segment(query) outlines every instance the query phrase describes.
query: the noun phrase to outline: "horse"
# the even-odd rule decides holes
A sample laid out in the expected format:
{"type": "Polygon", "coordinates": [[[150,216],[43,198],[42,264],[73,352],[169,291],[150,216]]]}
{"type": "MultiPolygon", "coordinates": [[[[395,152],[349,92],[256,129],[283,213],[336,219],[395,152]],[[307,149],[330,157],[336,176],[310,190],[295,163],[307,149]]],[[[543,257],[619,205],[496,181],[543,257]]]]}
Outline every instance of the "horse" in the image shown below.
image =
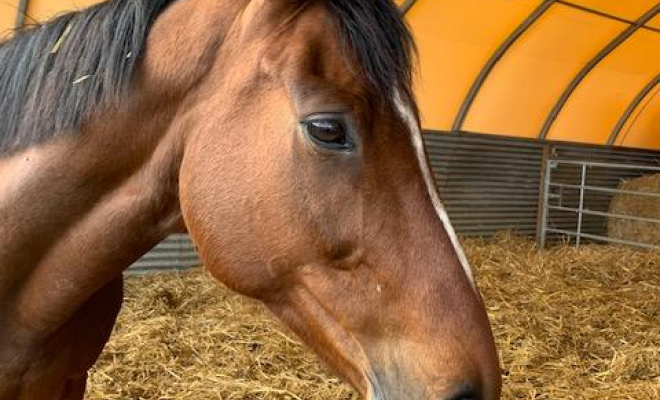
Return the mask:
{"type": "Polygon", "coordinates": [[[486,311],[468,263],[437,192],[423,146],[419,115],[412,90],[416,56],[414,39],[392,0],[111,0],[81,11],[64,14],[42,25],[20,30],[0,46],[0,400],[79,400],[84,397],[87,374],[109,338],[122,302],[122,271],[169,234],[188,231],[198,247],[204,265],[216,279],[237,292],[259,300],[365,398],[376,400],[398,399],[493,400],[500,397],[500,366],[486,311]]]}

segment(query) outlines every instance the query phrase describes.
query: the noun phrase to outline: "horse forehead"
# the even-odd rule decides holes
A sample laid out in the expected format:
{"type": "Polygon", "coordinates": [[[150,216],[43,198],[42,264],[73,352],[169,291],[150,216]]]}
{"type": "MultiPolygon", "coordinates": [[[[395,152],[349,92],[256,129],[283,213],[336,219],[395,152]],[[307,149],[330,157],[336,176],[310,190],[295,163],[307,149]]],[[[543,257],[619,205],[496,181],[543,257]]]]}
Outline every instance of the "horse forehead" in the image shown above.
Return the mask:
{"type": "Polygon", "coordinates": [[[335,26],[330,22],[321,24],[311,13],[309,18],[300,17],[299,22],[276,37],[268,46],[262,65],[266,69],[267,73],[284,78],[287,83],[296,86],[303,86],[308,90],[323,89],[327,92],[340,92],[362,97],[366,95],[367,85],[360,73],[361,69],[356,58],[345,47],[335,26]]]}

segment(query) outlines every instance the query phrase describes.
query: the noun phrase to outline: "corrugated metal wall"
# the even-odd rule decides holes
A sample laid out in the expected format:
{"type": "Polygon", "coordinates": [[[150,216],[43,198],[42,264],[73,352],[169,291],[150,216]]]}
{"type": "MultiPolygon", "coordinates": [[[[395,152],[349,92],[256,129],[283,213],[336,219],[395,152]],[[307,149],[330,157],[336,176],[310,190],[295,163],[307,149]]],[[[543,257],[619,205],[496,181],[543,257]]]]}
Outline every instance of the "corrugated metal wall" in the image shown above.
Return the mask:
{"type": "Polygon", "coordinates": [[[164,241],[157,245],[129,268],[128,273],[138,274],[143,273],[167,270],[180,270],[200,266],[201,262],[198,257],[195,247],[187,234],[177,234],[169,237],[164,241]]]}
{"type": "Polygon", "coordinates": [[[536,233],[539,193],[543,147],[539,142],[498,137],[487,135],[426,133],[425,138],[427,150],[440,194],[456,230],[461,236],[489,236],[501,230],[513,230],[525,235],[532,235],[536,233]]]}

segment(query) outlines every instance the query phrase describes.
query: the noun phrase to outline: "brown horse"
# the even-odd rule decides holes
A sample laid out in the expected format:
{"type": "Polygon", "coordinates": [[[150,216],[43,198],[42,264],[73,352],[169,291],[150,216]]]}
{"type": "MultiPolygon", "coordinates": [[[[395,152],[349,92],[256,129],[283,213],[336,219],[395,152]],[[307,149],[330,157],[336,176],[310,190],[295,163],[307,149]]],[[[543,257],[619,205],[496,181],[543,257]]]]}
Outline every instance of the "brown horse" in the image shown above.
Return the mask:
{"type": "Polygon", "coordinates": [[[0,46],[0,396],[0,400],[71,400],[83,398],[87,373],[108,339],[122,300],[122,270],[168,235],[188,229],[199,247],[203,261],[215,277],[238,292],[259,299],[368,399],[498,399],[500,388],[498,361],[486,314],[464,256],[438,198],[424,152],[411,85],[412,39],[393,2],[384,0],[114,0],[22,32],[0,46]]]}

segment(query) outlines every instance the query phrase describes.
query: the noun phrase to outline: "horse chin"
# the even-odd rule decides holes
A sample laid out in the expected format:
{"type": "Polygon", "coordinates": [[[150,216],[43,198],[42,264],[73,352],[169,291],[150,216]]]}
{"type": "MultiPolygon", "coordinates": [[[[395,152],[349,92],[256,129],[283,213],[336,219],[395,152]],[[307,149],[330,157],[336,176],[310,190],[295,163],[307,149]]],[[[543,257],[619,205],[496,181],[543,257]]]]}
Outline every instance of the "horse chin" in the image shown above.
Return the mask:
{"type": "Polygon", "coordinates": [[[377,376],[372,372],[367,374],[369,384],[368,391],[366,397],[367,400],[387,400],[383,392],[382,387],[379,382],[377,376]]]}

